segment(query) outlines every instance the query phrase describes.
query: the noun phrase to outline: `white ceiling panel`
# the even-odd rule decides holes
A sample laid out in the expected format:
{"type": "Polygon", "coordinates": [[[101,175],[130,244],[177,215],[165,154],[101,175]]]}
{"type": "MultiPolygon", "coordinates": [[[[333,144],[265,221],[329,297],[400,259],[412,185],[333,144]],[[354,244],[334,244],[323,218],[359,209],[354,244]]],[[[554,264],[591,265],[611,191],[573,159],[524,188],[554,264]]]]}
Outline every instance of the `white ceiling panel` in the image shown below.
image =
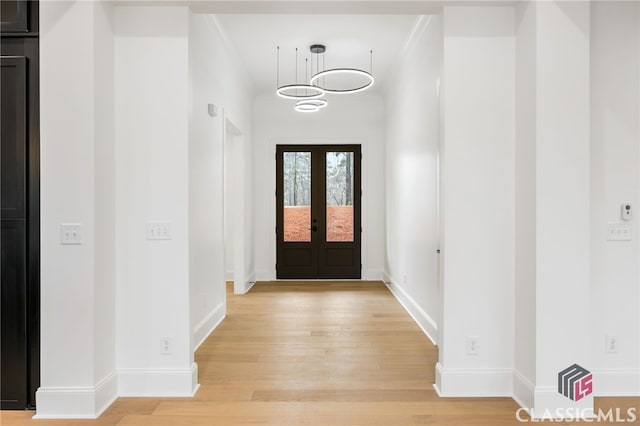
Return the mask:
{"type": "Polygon", "coordinates": [[[276,49],[280,45],[280,85],[295,83],[295,49],[298,48],[298,78],[300,83],[305,77],[305,58],[309,59],[309,69],[312,55],[309,50],[311,44],[324,44],[327,48],[324,59],[326,68],[346,67],[370,70],[370,51],[373,50],[373,74],[376,80],[375,88],[379,88],[393,63],[409,37],[417,19],[415,15],[262,15],[216,15],[216,19],[228,41],[237,52],[259,92],[275,90],[276,84],[276,49]]]}

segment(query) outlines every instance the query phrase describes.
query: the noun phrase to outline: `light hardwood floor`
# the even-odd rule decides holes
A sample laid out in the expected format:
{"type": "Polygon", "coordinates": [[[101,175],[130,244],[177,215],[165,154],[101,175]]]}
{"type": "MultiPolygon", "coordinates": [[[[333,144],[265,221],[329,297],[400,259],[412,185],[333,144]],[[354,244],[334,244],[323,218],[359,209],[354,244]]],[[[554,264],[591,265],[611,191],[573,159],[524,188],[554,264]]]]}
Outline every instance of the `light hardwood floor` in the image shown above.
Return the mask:
{"type": "MultiPolygon", "coordinates": [[[[256,284],[248,295],[236,296],[229,292],[227,317],[196,353],[201,387],[195,398],[120,398],[96,421],[81,420],[35,421],[30,419],[32,412],[1,412],[1,425],[119,425],[123,426],[146,425],[162,426],[191,425],[374,425],[518,425],[515,415],[518,405],[509,398],[438,398],[433,389],[437,348],[429,341],[381,282],[266,282],[256,284]]],[[[605,406],[640,406],[638,399],[600,399],[599,404],[605,406]]]]}

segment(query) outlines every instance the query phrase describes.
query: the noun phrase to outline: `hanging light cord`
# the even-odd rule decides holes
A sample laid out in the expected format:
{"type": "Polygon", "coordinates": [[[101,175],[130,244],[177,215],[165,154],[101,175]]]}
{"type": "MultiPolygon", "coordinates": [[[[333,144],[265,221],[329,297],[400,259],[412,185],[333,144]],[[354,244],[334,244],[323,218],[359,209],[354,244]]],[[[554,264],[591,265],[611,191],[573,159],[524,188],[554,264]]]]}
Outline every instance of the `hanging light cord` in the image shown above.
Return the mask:
{"type": "Polygon", "coordinates": [[[280,87],[279,82],[279,54],[280,48],[281,47],[277,46],[277,74],[276,89],[278,89],[280,87]]]}
{"type": "MultiPolygon", "coordinates": [[[[326,68],[325,67],[325,52],[323,52],[322,55],[322,70],[323,72],[326,68]]],[[[326,88],[326,77],[323,77],[323,81],[322,83],[326,88]]]]}
{"type": "MultiPolygon", "coordinates": [[[[305,79],[304,84],[306,85],[308,81],[308,58],[305,58],[305,79]]],[[[308,95],[308,91],[309,90],[305,89],[305,95],[308,95]]]]}
{"type": "Polygon", "coordinates": [[[372,55],[372,50],[370,50],[370,72],[371,76],[373,73],[372,66],[373,68],[372,55]]]}

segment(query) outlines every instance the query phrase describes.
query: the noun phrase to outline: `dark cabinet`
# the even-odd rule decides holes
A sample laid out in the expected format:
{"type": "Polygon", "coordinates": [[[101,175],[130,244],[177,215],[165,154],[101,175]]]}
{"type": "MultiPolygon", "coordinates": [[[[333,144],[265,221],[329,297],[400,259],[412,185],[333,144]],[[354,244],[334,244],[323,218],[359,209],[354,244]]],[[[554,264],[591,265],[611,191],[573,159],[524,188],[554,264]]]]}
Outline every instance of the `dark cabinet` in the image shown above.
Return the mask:
{"type": "Polygon", "coordinates": [[[20,33],[29,31],[28,18],[28,11],[29,3],[25,0],[2,0],[0,3],[0,32],[15,32],[20,33]]]}
{"type": "Polygon", "coordinates": [[[35,391],[40,384],[40,293],[39,140],[39,64],[38,3],[34,1],[12,0],[0,0],[0,91],[1,95],[0,140],[0,369],[0,409],[22,409],[35,407],[35,391]]]}
{"type": "Polygon", "coordinates": [[[0,313],[2,326],[1,335],[1,346],[2,356],[0,360],[1,383],[0,394],[3,409],[24,409],[27,405],[27,336],[26,321],[27,317],[26,294],[26,236],[24,219],[7,220],[3,219],[0,226],[1,262],[1,292],[2,308],[0,313]]]}
{"type": "Polygon", "coordinates": [[[2,57],[0,61],[1,101],[0,159],[2,172],[0,200],[0,223],[1,331],[1,349],[0,367],[1,375],[0,400],[3,408],[22,408],[26,407],[27,387],[27,330],[26,326],[27,310],[26,300],[27,288],[27,244],[26,225],[28,221],[26,209],[26,154],[27,148],[26,125],[26,57],[2,57]]]}
{"type": "Polygon", "coordinates": [[[1,201],[0,206],[2,219],[26,218],[26,149],[27,145],[26,134],[26,57],[3,57],[1,61],[1,103],[2,125],[0,129],[2,143],[1,150],[0,165],[2,172],[2,179],[0,183],[0,195],[1,201]]]}

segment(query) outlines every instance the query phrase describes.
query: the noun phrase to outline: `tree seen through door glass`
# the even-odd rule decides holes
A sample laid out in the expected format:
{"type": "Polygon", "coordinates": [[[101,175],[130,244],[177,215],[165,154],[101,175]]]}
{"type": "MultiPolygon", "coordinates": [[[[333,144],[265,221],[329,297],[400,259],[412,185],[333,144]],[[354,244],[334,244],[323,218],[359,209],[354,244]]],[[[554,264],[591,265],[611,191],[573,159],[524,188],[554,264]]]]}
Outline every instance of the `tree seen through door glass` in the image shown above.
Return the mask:
{"type": "Polygon", "coordinates": [[[354,156],[353,152],[326,152],[326,242],[352,242],[354,238],[354,156]]]}
{"type": "Polygon", "coordinates": [[[284,242],[311,242],[311,152],[283,152],[283,175],[284,223],[284,242]]]}

